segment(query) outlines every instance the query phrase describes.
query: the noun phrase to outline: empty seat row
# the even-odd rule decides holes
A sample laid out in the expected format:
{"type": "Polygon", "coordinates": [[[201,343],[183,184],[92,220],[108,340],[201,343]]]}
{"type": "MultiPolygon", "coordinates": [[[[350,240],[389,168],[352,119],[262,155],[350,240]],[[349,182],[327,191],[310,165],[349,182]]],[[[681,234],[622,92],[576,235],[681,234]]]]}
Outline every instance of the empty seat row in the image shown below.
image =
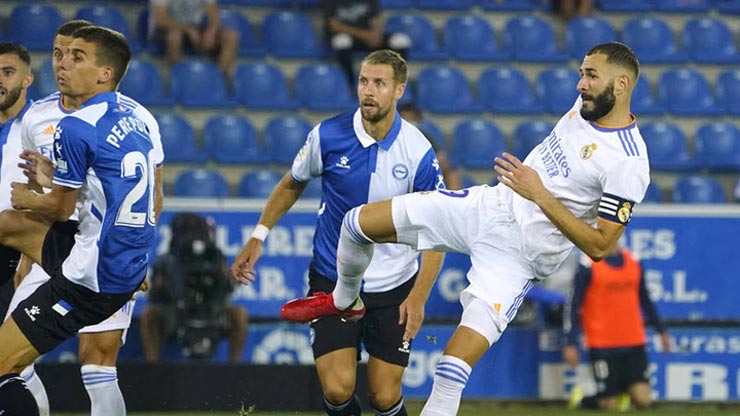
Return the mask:
{"type": "MultiPolygon", "coordinates": [[[[244,174],[238,183],[238,192],[233,194],[226,179],[218,170],[202,168],[184,170],[176,178],[171,194],[180,197],[203,198],[227,198],[233,196],[248,198],[267,198],[286,172],[271,170],[255,170],[244,174]]],[[[671,201],[676,203],[695,204],[711,204],[728,202],[728,198],[721,184],[715,179],[709,176],[701,175],[691,175],[680,177],[673,186],[671,201]]],[[[647,191],[643,203],[656,203],[669,202],[664,200],[662,191],[657,183],[652,181],[647,191]]],[[[302,194],[302,198],[321,198],[321,179],[312,179],[302,194]]],[[[465,174],[465,187],[476,185],[476,181],[465,174]]]]}
{"type": "MultiPolygon", "coordinates": [[[[278,66],[264,62],[243,63],[238,66],[233,77],[233,94],[216,65],[207,60],[186,60],[175,65],[170,74],[169,91],[165,91],[164,84],[156,67],[148,61],[133,60],[119,90],[146,105],[157,106],[179,104],[192,108],[232,107],[240,105],[259,110],[292,110],[303,107],[313,111],[342,111],[356,106],[355,92],[349,88],[343,73],[338,67],[328,64],[310,64],[300,67],[293,80],[295,95],[289,87],[289,82],[278,66]]],[[[523,72],[513,67],[494,67],[484,70],[473,87],[460,68],[448,65],[430,65],[421,70],[416,80],[410,83],[401,102],[415,101],[425,110],[437,113],[465,114],[487,110],[497,114],[533,114],[548,113],[559,115],[568,110],[577,96],[576,85],[580,76],[571,68],[557,66],[541,71],[537,77],[535,88],[523,72]]],[[[718,76],[714,90],[701,72],[688,68],[677,68],[664,71],[653,88],[645,75],[638,79],[632,99],[633,111],[639,115],[660,115],[666,113],[683,116],[740,115],[740,69],[728,69],[718,76]]],[[[33,96],[43,96],[57,90],[48,59],[40,67],[33,96]]]]}
{"type": "MultiPolygon", "coordinates": [[[[595,17],[585,17],[572,20],[566,26],[565,49],[560,48],[556,40],[555,31],[548,21],[534,16],[519,16],[511,18],[502,29],[504,42],[499,42],[494,29],[487,20],[475,15],[460,15],[451,17],[444,25],[441,42],[430,20],[421,14],[390,15],[385,26],[388,31],[407,33],[412,40],[410,60],[440,60],[452,58],[465,61],[499,61],[514,60],[528,62],[563,62],[571,58],[580,59],[586,50],[597,43],[618,40],[617,31],[606,19],[595,17]]],[[[740,62],[732,32],[723,20],[710,17],[698,17],[687,21],[682,31],[682,47],[679,47],[667,22],[659,18],[642,16],[630,19],[623,25],[621,40],[633,47],[642,62],[669,63],[693,61],[712,64],[730,64],[740,62]]],[[[266,16],[261,26],[261,39],[256,36],[253,26],[241,12],[226,9],[221,11],[222,25],[237,30],[240,34],[240,56],[262,57],[268,52],[279,58],[319,58],[327,55],[327,49],[320,40],[307,14],[293,11],[275,11],[266,16]]],[[[63,20],[55,6],[39,4],[18,5],[11,13],[9,33],[10,40],[26,45],[30,50],[50,50],[54,32],[63,20]]],[[[143,9],[137,22],[137,38],[132,38],[125,18],[116,7],[98,6],[86,6],[78,9],[75,17],[90,20],[97,24],[113,28],[125,34],[130,41],[135,53],[142,49],[142,45],[155,54],[162,54],[160,45],[147,45],[148,11],[143,9]]]]}

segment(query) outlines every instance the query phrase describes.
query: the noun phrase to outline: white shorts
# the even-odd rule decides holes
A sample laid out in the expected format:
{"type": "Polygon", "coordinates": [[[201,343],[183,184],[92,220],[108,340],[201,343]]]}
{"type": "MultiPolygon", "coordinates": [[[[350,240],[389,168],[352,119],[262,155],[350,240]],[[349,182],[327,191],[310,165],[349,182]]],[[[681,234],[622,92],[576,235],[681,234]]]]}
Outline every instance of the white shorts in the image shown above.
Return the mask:
{"type": "MultiPolygon", "coordinates": [[[[133,298],[122,307],[122,308],[107,319],[95,325],[82,328],[78,333],[93,333],[117,330],[123,330],[122,335],[121,343],[124,344],[129,326],[130,326],[135,303],[133,298]]],[[[39,286],[48,281],[50,277],[45,272],[42,267],[37,264],[33,264],[30,272],[21,282],[21,284],[17,287],[9,305],[8,311],[5,317],[6,320],[10,314],[17,306],[22,301],[32,294],[39,286]]]]}
{"type": "Polygon", "coordinates": [[[460,296],[464,309],[461,325],[468,326],[485,336],[491,344],[495,342],[515,315],[535,277],[535,272],[523,253],[523,243],[520,228],[515,221],[508,204],[498,187],[490,187],[483,185],[456,191],[437,191],[408,194],[394,197],[392,204],[393,219],[399,242],[410,245],[420,250],[429,249],[459,252],[470,255],[472,265],[467,275],[470,284],[460,296]],[[479,298],[491,311],[485,315],[466,313],[475,303],[470,297],[479,298]]]}

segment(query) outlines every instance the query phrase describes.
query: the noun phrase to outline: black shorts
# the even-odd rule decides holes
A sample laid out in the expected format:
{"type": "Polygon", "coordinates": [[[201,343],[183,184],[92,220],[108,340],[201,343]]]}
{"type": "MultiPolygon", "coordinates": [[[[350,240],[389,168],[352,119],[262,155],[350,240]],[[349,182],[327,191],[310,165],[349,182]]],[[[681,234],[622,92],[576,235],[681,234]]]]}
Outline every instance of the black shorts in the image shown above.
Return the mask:
{"type": "MultiPolygon", "coordinates": [[[[377,293],[362,293],[361,297],[366,307],[366,315],[358,322],[346,322],[337,316],[324,317],[311,324],[311,338],[314,357],[317,358],[330,352],[349,347],[357,349],[359,362],[362,342],[370,355],[383,361],[405,367],[408,365],[411,343],[402,341],[406,326],[398,325],[399,315],[399,306],[405,299],[413,286],[416,276],[400,286],[387,292],[377,293]]],[[[309,295],[315,292],[331,292],[335,286],[335,282],[318,274],[314,270],[309,270],[309,295]]]]}
{"type": "Polygon", "coordinates": [[[635,346],[637,347],[617,348],[591,349],[590,354],[592,369],[596,383],[598,397],[613,397],[627,391],[630,385],[641,382],[647,382],[648,360],[645,346],[635,346]]]}
{"type": "Polygon", "coordinates": [[[72,282],[63,276],[61,266],[74,244],[74,236],[78,225],[76,221],[55,222],[47,233],[42,250],[42,267],[52,277],[18,305],[12,314],[13,319],[37,351],[42,354],[51,350],[67,339],[76,335],[81,328],[99,323],[120,309],[131,297],[135,291],[119,294],[98,293],[78,284],[72,282]]]}

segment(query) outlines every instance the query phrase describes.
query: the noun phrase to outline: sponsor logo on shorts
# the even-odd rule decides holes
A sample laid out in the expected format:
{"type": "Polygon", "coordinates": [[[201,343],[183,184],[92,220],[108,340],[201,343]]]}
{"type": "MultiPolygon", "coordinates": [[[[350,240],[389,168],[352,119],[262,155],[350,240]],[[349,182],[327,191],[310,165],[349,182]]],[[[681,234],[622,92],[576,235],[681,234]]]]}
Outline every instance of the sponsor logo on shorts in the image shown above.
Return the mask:
{"type": "Polygon", "coordinates": [[[33,305],[30,309],[28,308],[24,308],[24,310],[27,315],[31,320],[31,321],[35,322],[36,318],[35,315],[40,315],[41,311],[39,307],[35,305],[33,305]]]}
{"type": "Polygon", "coordinates": [[[398,352],[399,351],[403,353],[410,354],[410,341],[404,340],[403,339],[401,347],[398,348],[398,352]]]}

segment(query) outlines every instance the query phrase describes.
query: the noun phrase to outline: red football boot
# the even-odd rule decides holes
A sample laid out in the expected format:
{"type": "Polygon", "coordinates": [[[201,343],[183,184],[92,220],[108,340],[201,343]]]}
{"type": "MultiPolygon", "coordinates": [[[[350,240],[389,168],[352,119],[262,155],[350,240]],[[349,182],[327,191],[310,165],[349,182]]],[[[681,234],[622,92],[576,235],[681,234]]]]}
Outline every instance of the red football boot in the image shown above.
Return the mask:
{"type": "Polygon", "coordinates": [[[352,306],[344,310],[341,310],[335,307],[332,293],[317,292],[312,296],[295,299],[284,304],[281,310],[281,315],[284,319],[301,323],[310,322],[324,316],[339,315],[344,321],[356,321],[362,318],[365,313],[365,305],[359,297],[352,306]]]}

